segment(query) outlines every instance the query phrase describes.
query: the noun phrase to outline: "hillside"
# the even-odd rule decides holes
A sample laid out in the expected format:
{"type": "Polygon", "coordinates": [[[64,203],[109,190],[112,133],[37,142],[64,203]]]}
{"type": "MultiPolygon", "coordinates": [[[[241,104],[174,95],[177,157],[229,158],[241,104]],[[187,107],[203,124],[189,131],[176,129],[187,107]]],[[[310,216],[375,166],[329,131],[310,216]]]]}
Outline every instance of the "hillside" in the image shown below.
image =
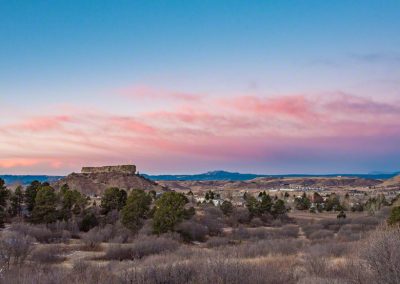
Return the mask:
{"type": "Polygon", "coordinates": [[[64,177],[62,176],[58,176],[38,175],[0,175],[0,178],[4,180],[7,185],[13,185],[17,184],[24,185],[24,186],[29,184],[33,181],[36,180],[42,182],[47,182],[52,183],[64,177]]]}
{"type": "Polygon", "coordinates": [[[65,184],[68,184],[71,189],[75,189],[83,193],[90,195],[95,195],[93,194],[101,195],[107,188],[116,187],[127,190],[134,189],[154,190],[158,191],[167,189],[155,182],[135,173],[135,169],[131,172],[127,171],[121,166],[116,166],[112,167],[90,168],[83,168],[82,173],[73,173],[53,183],[53,186],[58,189],[65,184]]]}
{"type": "Polygon", "coordinates": [[[240,189],[249,190],[283,188],[291,186],[319,188],[357,187],[370,187],[379,185],[383,182],[381,180],[360,178],[340,177],[332,177],[324,178],[318,177],[308,178],[310,177],[302,178],[286,178],[264,177],[243,181],[168,181],[159,181],[160,184],[167,186],[171,189],[180,190],[184,189],[201,190],[219,189],[220,190],[242,190],[240,189]]]}
{"type": "Polygon", "coordinates": [[[385,187],[400,187],[400,174],[396,176],[383,182],[381,185],[385,187]]]}
{"type": "Polygon", "coordinates": [[[393,177],[400,173],[397,172],[393,173],[384,173],[376,172],[365,174],[297,174],[268,175],[260,174],[245,174],[236,172],[232,172],[224,171],[218,170],[220,171],[211,171],[204,173],[188,175],[144,175],[149,178],[156,181],[245,181],[257,178],[323,178],[327,178],[331,179],[339,177],[351,178],[372,179],[388,179],[393,177]]]}

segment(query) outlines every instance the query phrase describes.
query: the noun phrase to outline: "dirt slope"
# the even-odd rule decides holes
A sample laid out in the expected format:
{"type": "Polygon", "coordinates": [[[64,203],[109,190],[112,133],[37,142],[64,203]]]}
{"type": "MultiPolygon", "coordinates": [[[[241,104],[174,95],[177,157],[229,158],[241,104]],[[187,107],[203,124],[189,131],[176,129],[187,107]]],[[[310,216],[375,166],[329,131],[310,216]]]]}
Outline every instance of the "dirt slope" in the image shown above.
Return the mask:
{"type": "Polygon", "coordinates": [[[120,173],[114,172],[108,173],[73,173],[62,179],[53,184],[54,187],[58,189],[64,184],[68,184],[71,189],[75,189],[85,194],[92,195],[96,194],[99,195],[103,193],[107,188],[112,187],[116,187],[127,190],[131,189],[135,189],[154,190],[158,191],[165,190],[165,188],[158,184],[137,174],[120,173]]]}

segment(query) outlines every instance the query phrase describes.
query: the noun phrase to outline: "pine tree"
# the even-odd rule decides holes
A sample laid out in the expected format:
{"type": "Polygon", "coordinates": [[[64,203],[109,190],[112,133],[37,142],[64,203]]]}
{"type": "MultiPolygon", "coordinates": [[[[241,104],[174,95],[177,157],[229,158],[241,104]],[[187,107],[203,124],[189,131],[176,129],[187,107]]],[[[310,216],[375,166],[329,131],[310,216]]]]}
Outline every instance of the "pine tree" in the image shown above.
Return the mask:
{"type": "Polygon", "coordinates": [[[24,198],[23,189],[22,191],[22,186],[18,186],[13,193],[10,198],[11,204],[11,215],[14,216],[20,216],[22,212],[22,206],[24,198]]]}
{"type": "Polygon", "coordinates": [[[136,232],[140,229],[143,224],[143,220],[148,212],[149,212],[152,199],[151,195],[146,193],[142,190],[133,190],[130,194],[127,200],[126,204],[121,211],[122,215],[122,219],[121,221],[123,225],[132,231],[136,232]]]}
{"type": "Polygon", "coordinates": [[[4,227],[4,222],[6,209],[7,201],[9,197],[9,192],[5,185],[5,181],[4,180],[0,178],[0,228],[4,227]]]}

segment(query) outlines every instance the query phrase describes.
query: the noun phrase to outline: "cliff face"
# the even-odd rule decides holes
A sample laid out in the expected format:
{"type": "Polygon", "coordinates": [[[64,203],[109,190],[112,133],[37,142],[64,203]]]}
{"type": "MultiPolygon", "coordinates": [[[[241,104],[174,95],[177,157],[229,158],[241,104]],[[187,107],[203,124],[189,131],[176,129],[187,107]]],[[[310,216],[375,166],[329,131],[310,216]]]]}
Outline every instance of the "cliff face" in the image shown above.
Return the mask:
{"type": "Polygon", "coordinates": [[[99,167],[95,168],[85,167],[82,169],[82,173],[73,173],[54,183],[53,186],[57,189],[61,188],[61,185],[68,184],[71,189],[75,189],[87,195],[95,195],[93,194],[101,195],[108,188],[113,187],[117,187],[121,189],[129,190],[133,189],[154,190],[159,191],[167,189],[157,183],[139,175],[135,174],[136,170],[136,166],[108,166],[106,167],[99,167]]]}
{"type": "Polygon", "coordinates": [[[83,167],[81,171],[81,173],[89,174],[94,173],[116,173],[135,174],[136,172],[136,166],[134,165],[119,165],[117,166],[112,166],[92,167],[83,167]]]}

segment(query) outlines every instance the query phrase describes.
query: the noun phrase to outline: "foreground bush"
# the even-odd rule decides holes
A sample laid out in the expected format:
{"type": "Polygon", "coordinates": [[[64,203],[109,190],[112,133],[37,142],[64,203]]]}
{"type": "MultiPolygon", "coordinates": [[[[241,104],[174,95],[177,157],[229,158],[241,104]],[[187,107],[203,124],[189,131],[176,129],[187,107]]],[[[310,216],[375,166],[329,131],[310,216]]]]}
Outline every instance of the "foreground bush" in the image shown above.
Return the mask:
{"type": "Polygon", "coordinates": [[[9,268],[11,264],[16,265],[22,265],[29,254],[33,248],[33,240],[31,237],[27,236],[14,232],[3,232],[0,238],[0,268],[6,267],[9,268]]]}
{"type": "Polygon", "coordinates": [[[46,225],[40,224],[42,225],[35,225],[24,223],[15,223],[11,225],[10,230],[17,232],[25,236],[29,236],[35,239],[41,243],[46,243],[63,242],[68,240],[72,236],[69,232],[65,230],[57,230],[53,231],[49,229],[46,225]]]}
{"type": "Polygon", "coordinates": [[[364,243],[360,255],[361,259],[364,260],[366,265],[373,273],[376,283],[400,283],[400,227],[395,228],[383,228],[374,232],[364,243]]]}
{"type": "Polygon", "coordinates": [[[105,254],[104,258],[108,260],[127,260],[140,259],[146,256],[175,250],[179,247],[179,243],[177,241],[162,237],[147,237],[138,239],[132,244],[121,244],[111,245],[107,250],[105,254]]]}

